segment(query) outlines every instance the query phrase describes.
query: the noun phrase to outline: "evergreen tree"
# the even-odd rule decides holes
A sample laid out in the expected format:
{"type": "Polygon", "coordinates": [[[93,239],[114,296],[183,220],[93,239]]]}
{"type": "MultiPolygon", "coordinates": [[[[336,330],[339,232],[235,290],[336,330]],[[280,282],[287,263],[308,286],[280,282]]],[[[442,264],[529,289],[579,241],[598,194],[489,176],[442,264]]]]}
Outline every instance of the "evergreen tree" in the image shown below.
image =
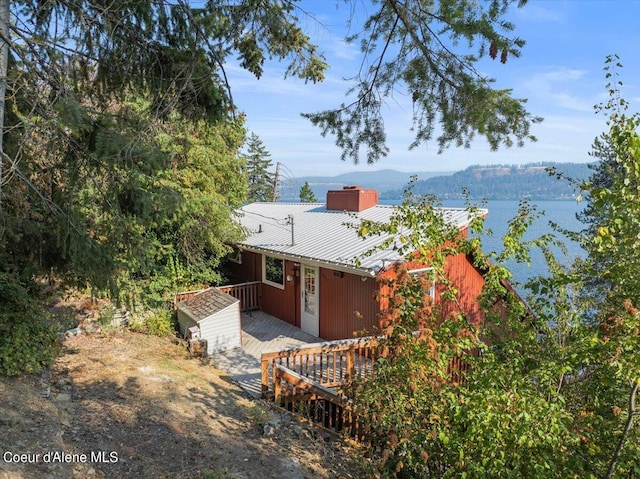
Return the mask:
{"type": "MultiPolygon", "coordinates": [[[[238,170],[238,150],[242,142],[242,116],[237,114],[223,67],[231,55],[238,57],[242,67],[260,77],[265,56],[290,61],[288,73],[312,81],[322,80],[325,64],[299,26],[293,5],[278,2],[222,1],[195,8],[183,0],[169,3],[152,0],[133,0],[106,5],[83,0],[40,2],[0,0],[0,13],[8,12],[18,20],[4,25],[4,15],[0,15],[0,32],[6,26],[8,46],[0,51],[0,60],[6,52],[8,71],[6,89],[2,165],[0,172],[0,250],[2,269],[29,278],[49,273],[79,285],[91,284],[99,289],[112,282],[111,273],[129,268],[131,277],[140,277],[140,268],[150,271],[159,247],[150,231],[165,223],[159,211],[182,215],[184,204],[201,207],[192,199],[202,193],[227,209],[216,213],[217,220],[232,224],[231,212],[238,196],[247,196],[243,175],[238,170]],[[185,165],[196,150],[205,148],[199,141],[220,137],[217,171],[235,173],[241,181],[218,181],[206,162],[199,160],[188,165],[197,181],[188,184],[185,165]],[[200,175],[209,174],[207,186],[200,175]]],[[[186,252],[209,251],[215,257],[225,249],[192,245],[195,238],[206,239],[204,234],[161,241],[167,248],[186,252]]]]}
{"type": "MultiPolygon", "coordinates": [[[[167,171],[167,155],[154,146],[153,129],[163,124],[204,121],[220,125],[239,122],[224,67],[235,55],[243,68],[260,78],[266,57],[288,61],[287,74],[314,82],[322,80],[327,66],[318,50],[299,26],[301,10],[295,2],[224,0],[193,7],[185,0],[167,3],[154,0],[131,0],[105,6],[84,0],[37,2],[0,0],[0,30],[6,43],[0,55],[7,65],[6,100],[0,174],[0,212],[7,227],[1,231],[9,253],[3,267],[27,276],[48,272],[83,283],[108,274],[113,258],[97,239],[94,222],[115,212],[127,220],[114,223],[129,228],[131,217],[147,218],[148,206],[136,203],[154,188],[150,182],[139,190],[137,183],[167,171]],[[117,200],[94,201],[98,191],[118,191],[117,200]],[[13,244],[25,257],[13,254],[13,244]],[[7,22],[7,15],[20,21],[7,22]],[[98,209],[85,207],[92,202],[98,209]],[[85,215],[89,209],[96,218],[85,215]]],[[[508,36],[513,26],[501,20],[512,1],[493,2],[490,9],[467,2],[453,6],[446,1],[426,8],[422,3],[385,0],[375,4],[379,11],[366,23],[362,35],[389,46],[399,45],[401,49],[387,48],[363,80],[361,97],[352,105],[313,119],[328,129],[337,130],[339,143],[355,160],[360,143],[370,145],[370,161],[384,153],[382,123],[378,118],[380,98],[399,82],[408,85],[416,102],[418,141],[430,138],[434,111],[441,110],[445,129],[441,144],[464,143],[477,131],[488,136],[492,147],[526,139],[531,117],[506,91],[490,89],[488,80],[468,73],[476,59],[443,49],[433,26],[447,24],[441,35],[478,42],[478,58],[487,52],[504,60],[519,53],[523,41],[508,36]]],[[[376,51],[365,48],[363,55],[375,55],[376,51]]]]}
{"type": "Polygon", "coordinates": [[[313,191],[306,180],[304,184],[300,189],[299,196],[300,201],[304,203],[314,203],[318,201],[313,191]]]}
{"type": "MultiPolygon", "coordinates": [[[[384,101],[401,91],[413,101],[414,138],[411,149],[434,138],[434,132],[440,132],[436,139],[441,152],[450,145],[467,147],[477,135],[485,136],[492,150],[503,146],[522,145],[526,141],[536,141],[530,130],[531,124],[542,120],[526,111],[524,99],[512,98],[510,89],[496,89],[493,79],[484,76],[476,65],[486,55],[504,64],[520,55],[525,40],[512,35],[515,25],[503,19],[512,5],[524,6],[527,0],[495,0],[483,2],[469,1],[379,0],[373,2],[362,29],[349,37],[348,41],[359,45],[364,59],[356,63],[363,68],[353,74],[353,84],[346,101],[336,108],[304,115],[321,128],[323,135],[334,134],[337,146],[342,150],[342,158],[358,163],[362,157],[371,164],[388,154],[383,112],[388,105],[384,101]],[[467,44],[467,52],[460,54],[455,46],[467,44]]],[[[358,3],[352,1],[352,7],[358,9],[358,3]]]]}
{"type": "MultiPolygon", "coordinates": [[[[129,0],[120,2],[0,0],[0,117],[2,121],[0,169],[0,273],[15,279],[14,285],[32,292],[34,279],[45,275],[100,292],[110,290],[119,296],[130,293],[132,302],[146,289],[152,295],[190,281],[219,281],[216,265],[238,233],[232,222],[232,209],[246,197],[246,186],[237,153],[243,138],[242,116],[236,110],[224,66],[235,59],[256,78],[262,77],[265,59],[272,58],[287,62],[286,75],[313,82],[323,81],[327,63],[300,26],[300,9],[296,1],[219,0],[192,7],[189,1],[129,0]]],[[[380,1],[379,21],[367,22],[364,35],[372,34],[370,45],[381,39],[407,46],[419,56],[400,48],[396,74],[382,56],[367,93],[352,108],[339,110],[352,117],[314,117],[322,127],[340,130],[337,137],[347,156],[354,155],[363,141],[370,146],[372,161],[385,151],[381,122],[369,116],[379,113],[378,93],[385,94],[395,82],[406,83],[415,93],[419,141],[431,137],[433,111],[442,110],[445,131],[441,144],[464,143],[477,132],[487,135],[492,146],[527,139],[531,116],[505,90],[491,90],[484,79],[467,79],[471,57],[446,55],[436,37],[422,37],[429,20],[448,23],[447,34],[454,40],[479,36],[482,50],[489,44],[490,55],[516,55],[522,43],[498,32],[512,27],[500,20],[512,0],[503,0],[488,10],[469,3],[429,10],[419,2],[380,1]],[[444,69],[426,68],[434,61],[444,69]]]]}
{"type": "Polygon", "coordinates": [[[248,202],[262,202],[275,200],[275,178],[274,173],[269,170],[273,167],[269,153],[261,140],[255,133],[251,133],[247,141],[247,150],[245,156],[248,187],[248,202]]]}

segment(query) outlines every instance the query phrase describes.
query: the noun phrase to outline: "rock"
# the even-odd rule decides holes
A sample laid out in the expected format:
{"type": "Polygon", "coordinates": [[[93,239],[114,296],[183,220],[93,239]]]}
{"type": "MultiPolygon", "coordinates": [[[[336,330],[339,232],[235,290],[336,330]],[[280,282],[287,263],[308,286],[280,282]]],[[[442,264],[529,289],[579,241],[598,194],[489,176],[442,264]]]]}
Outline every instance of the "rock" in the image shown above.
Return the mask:
{"type": "Polygon", "coordinates": [[[67,330],[65,334],[66,334],[67,337],[76,336],[81,334],[81,329],[77,327],[75,328],[74,328],[67,330]]]}
{"type": "Polygon", "coordinates": [[[296,436],[301,439],[313,439],[313,432],[308,429],[310,428],[303,427],[296,424],[296,425],[291,428],[296,436]]]}
{"type": "Polygon", "coordinates": [[[71,382],[70,378],[66,377],[65,377],[58,379],[56,382],[56,387],[60,389],[66,389],[71,383],[71,382]]]}
{"type": "Polygon", "coordinates": [[[94,322],[85,322],[83,326],[83,330],[88,334],[98,333],[101,332],[101,327],[98,323],[94,322]]]}
{"type": "Polygon", "coordinates": [[[264,425],[263,430],[263,436],[265,437],[269,437],[273,436],[277,433],[278,429],[276,426],[270,423],[268,423],[264,425]]]}
{"type": "Polygon", "coordinates": [[[291,422],[292,416],[291,417],[291,412],[287,410],[288,411],[283,411],[285,412],[281,414],[281,421],[285,423],[287,423],[291,422]]]}
{"type": "Polygon", "coordinates": [[[314,437],[318,442],[331,442],[332,439],[332,435],[326,432],[322,431],[313,431],[315,432],[314,437]]]}
{"type": "Polygon", "coordinates": [[[67,402],[71,401],[71,394],[69,393],[57,393],[53,398],[54,401],[59,402],[67,402]]]}
{"type": "Polygon", "coordinates": [[[282,423],[279,419],[273,419],[270,421],[266,423],[262,429],[262,434],[264,437],[268,437],[273,436],[278,432],[282,423]]]}

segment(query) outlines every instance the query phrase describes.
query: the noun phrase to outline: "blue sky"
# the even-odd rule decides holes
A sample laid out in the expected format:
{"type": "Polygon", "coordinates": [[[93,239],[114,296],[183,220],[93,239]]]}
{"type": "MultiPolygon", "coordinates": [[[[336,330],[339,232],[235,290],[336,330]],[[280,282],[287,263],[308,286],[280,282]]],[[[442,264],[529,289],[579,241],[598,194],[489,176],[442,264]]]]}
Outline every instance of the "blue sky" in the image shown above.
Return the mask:
{"type": "MultiPolygon", "coordinates": [[[[530,113],[546,118],[541,124],[532,127],[538,142],[491,152],[485,141],[477,140],[470,149],[452,148],[439,155],[435,140],[412,151],[407,150],[412,139],[410,102],[400,96],[389,100],[385,120],[389,155],[373,165],[343,162],[331,136],[321,137],[319,129],[300,116],[300,112],[313,112],[337,106],[343,101],[348,84],[343,78],[356,74],[361,58],[356,45],[348,45],[342,40],[347,32],[345,24],[350,8],[340,0],[301,0],[300,6],[315,15],[316,20],[303,19],[303,27],[324,53],[330,65],[326,80],[321,85],[283,78],[284,67],[269,63],[260,81],[232,65],[227,66],[236,104],[247,116],[246,127],[260,137],[271,155],[273,163],[282,162],[294,177],[313,175],[330,176],[353,171],[370,171],[389,168],[401,171],[457,171],[474,164],[519,164],[538,161],[561,161],[582,162],[591,161],[588,155],[593,139],[606,129],[605,117],[594,113],[594,105],[608,98],[603,71],[605,56],[617,53],[623,66],[619,77],[624,82],[623,95],[631,104],[630,111],[640,111],[640,0],[531,0],[521,9],[513,8],[508,17],[515,25],[515,34],[527,41],[519,59],[510,58],[506,64],[488,59],[479,65],[480,71],[497,80],[496,87],[513,89],[515,97],[527,99],[530,113]]],[[[357,6],[355,22],[366,19],[367,0],[354,0],[357,6]]]]}

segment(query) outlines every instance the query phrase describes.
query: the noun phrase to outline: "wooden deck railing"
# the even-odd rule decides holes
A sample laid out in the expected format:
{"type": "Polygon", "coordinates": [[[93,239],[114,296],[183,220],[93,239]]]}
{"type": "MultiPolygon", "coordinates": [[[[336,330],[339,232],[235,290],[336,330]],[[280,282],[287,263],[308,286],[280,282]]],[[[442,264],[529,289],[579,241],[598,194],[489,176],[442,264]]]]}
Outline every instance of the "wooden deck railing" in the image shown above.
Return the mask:
{"type": "Polygon", "coordinates": [[[306,377],[299,374],[280,364],[275,364],[274,369],[274,385],[275,403],[285,409],[293,412],[315,425],[320,426],[334,433],[340,433],[357,442],[365,442],[367,439],[365,427],[349,401],[338,392],[318,384],[306,377]]]}
{"type": "MultiPolygon", "coordinates": [[[[275,404],[300,416],[312,423],[359,443],[369,443],[372,439],[367,431],[366,419],[358,414],[352,402],[342,394],[343,388],[351,380],[357,377],[366,377],[373,374],[375,361],[379,348],[379,339],[375,337],[367,337],[312,344],[269,353],[262,353],[261,369],[262,395],[273,399],[275,404]]],[[[469,365],[461,356],[451,360],[448,368],[449,380],[457,384],[464,382],[469,365]]]]}
{"type": "MultiPolygon", "coordinates": [[[[216,287],[220,291],[226,293],[236,298],[240,301],[241,312],[258,310],[260,309],[261,285],[261,281],[256,281],[252,282],[216,287]]],[[[195,290],[177,293],[174,298],[174,309],[177,309],[177,306],[180,301],[187,299],[207,289],[208,288],[195,290]]]]}
{"type": "Polygon", "coordinates": [[[219,290],[232,296],[240,300],[241,312],[259,310],[261,305],[260,299],[261,295],[261,281],[253,281],[255,282],[250,282],[232,285],[218,287],[219,290]]]}
{"type": "Polygon", "coordinates": [[[372,374],[377,349],[378,341],[376,337],[367,337],[311,344],[269,353],[262,353],[261,358],[261,380],[263,397],[269,393],[271,383],[275,388],[276,380],[275,375],[276,365],[281,365],[320,386],[327,388],[342,386],[355,377],[365,377],[372,374]]]}

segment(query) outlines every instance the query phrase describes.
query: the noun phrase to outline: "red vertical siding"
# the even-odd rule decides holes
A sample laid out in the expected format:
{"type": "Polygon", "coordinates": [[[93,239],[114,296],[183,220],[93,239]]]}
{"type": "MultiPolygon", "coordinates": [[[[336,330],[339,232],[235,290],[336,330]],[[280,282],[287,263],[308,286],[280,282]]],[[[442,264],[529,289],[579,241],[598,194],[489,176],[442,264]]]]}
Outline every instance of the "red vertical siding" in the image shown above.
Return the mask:
{"type": "MultiPolygon", "coordinates": [[[[319,333],[322,338],[328,340],[351,338],[355,333],[365,331],[372,333],[380,326],[381,311],[388,307],[389,288],[379,279],[392,278],[394,273],[391,268],[380,273],[378,278],[369,278],[363,282],[361,276],[339,272],[324,268],[319,268],[319,333]]],[[[261,310],[300,328],[299,264],[291,261],[285,261],[285,276],[292,279],[285,282],[285,288],[281,289],[262,283],[261,310]]],[[[464,313],[475,323],[481,322],[483,318],[477,299],[484,284],[484,279],[466,256],[462,254],[447,259],[446,273],[458,291],[458,302],[464,313]]],[[[241,265],[234,265],[235,282],[262,281],[262,255],[255,253],[243,252],[241,265]]],[[[444,314],[452,314],[458,312],[458,304],[452,303],[443,305],[444,314]]],[[[436,303],[440,302],[442,286],[436,288],[436,303]]],[[[425,266],[418,263],[408,263],[409,269],[415,269],[425,266]]]]}
{"type": "MultiPolygon", "coordinates": [[[[477,324],[483,320],[483,315],[480,309],[478,298],[482,291],[485,280],[464,253],[446,259],[445,274],[457,291],[458,302],[450,301],[443,303],[442,296],[444,285],[436,283],[436,289],[435,304],[442,304],[442,313],[444,317],[460,312],[465,313],[471,322],[477,324]]],[[[389,307],[388,297],[391,291],[383,280],[380,285],[380,307],[382,311],[389,307]]],[[[381,279],[392,279],[395,275],[394,269],[390,268],[378,274],[381,279]]],[[[418,269],[426,266],[415,262],[411,262],[407,264],[407,269],[418,269]]]]}
{"type": "MultiPolygon", "coordinates": [[[[285,261],[285,289],[278,288],[265,283],[262,283],[260,303],[263,311],[291,324],[300,327],[297,285],[298,278],[295,263],[291,261],[285,261]]],[[[229,264],[229,269],[231,273],[230,282],[234,284],[252,281],[262,281],[262,254],[252,252],[242,251],[242,264],[229,264]]]]}
{"type": "Polygon", "coordinates": [[[267,313],[293,325],[300,327],[299,314],[299,308],[297,284],[299,280],[298,273],[298,268],[293,266],[297,263],[289,261],[285,261],[285,288],[282,289],[263,283],[262,288],[262,310],[267,313]],[[288,276],[292,280],[287,280],[288,276]]]}
{"type": "Polygon", "coordinates": [[[477,324],[483,321],[483,317],[478,298],[486,281],[473,265],[465,254],[460,254],[455,256],[448,258],[446,266],[446,274],[453,284],[458,290],[458,300],[460,308],[455,303],[445,304],[445,314],[452,314],[457,312],[461,309],[467,316],[472,323],[477,324]]]}
{"type": "Polygon", "coordinates": [[[262,281],[261,268],[262,262],[261,255],[252,252],[242,251],[241,254],[241,263],[235,263],[230,261],[225,265],[229,273],[229,279],[228,284],[236,284],[254,281],[262,281]]]}
{"type": "Polygon", "coordinates": [[[371,332],[379,326],[379,304],[376,299],[377,283],[376,278],[368,278],[363,282],[361,276],[320,268],[320,325],[320,337],[327,340],[352,338],[356,332],[365,331],[371,332]]]}

